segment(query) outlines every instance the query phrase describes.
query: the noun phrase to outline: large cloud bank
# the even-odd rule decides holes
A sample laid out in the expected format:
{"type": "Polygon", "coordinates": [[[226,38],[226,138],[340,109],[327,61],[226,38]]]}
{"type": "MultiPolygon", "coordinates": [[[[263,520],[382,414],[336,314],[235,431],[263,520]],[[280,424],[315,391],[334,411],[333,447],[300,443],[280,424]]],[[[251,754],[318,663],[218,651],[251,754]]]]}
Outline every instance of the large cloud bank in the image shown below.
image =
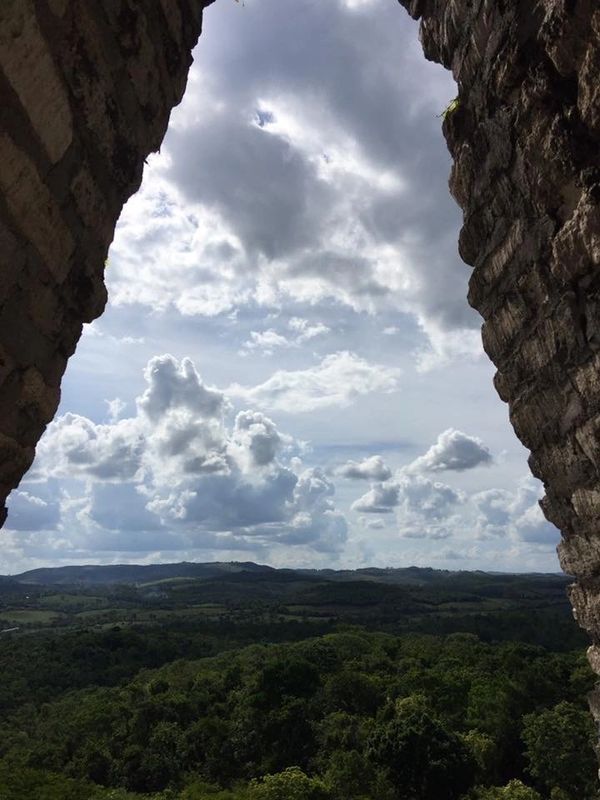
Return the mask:
{"type": "Polygon", "coordinates": [[[39,483],[37,495],[17,494],[10,527],[23,530],[67,526],[74,507],[72,496],[49,502],[42,497],[52,481],[77,479],[87,487],[75,505],[78,529],[87,531],[100,542],[104,534],[111,548],[126,552],[139,547],[169,549],[193,548],[265,551],[276,545],[299,545],[322,552],[335,553],[345,544],[347,529],[345,517],[334,507],[334,485],[319,468],[302,469],[295,440],[279,431],[273,421],[259,410],[243,410],[227,425],[232,406],[223,391],[205,384],[190,359],[179,361],[168,355],[153,358],[145,369],[146,390],[137,398],[135,416],[100,425],[76,414],[65,414],[52,424],[40,444],[34,472],[28,478],[39,483]]]}
{"type": "Polygon", "coordinates": [[[529,476],[521,480],[515,491],[495,488],[477,492],[465,492],[428,476],[432,473],[459,473],[492,465],[494,460],[490,451],[479,438],[454,429],[448,429],[440,434],[436,442],[420,457],[393,473],[380,455],[372,456],[360,463],[348,462],[337,470],[337,474],[348,479],[371,479],[371,488],[352,503],[352,510],[362,515],[363,525],[371,529],[384,525],[374,515],[395,515],[394,528],[401,537],[409,539],[432,539],[460,538],[471,542],[507,539],[536,546],[545,546],[557,544],[558,530],[544,518],[539,502],[542,493],[539,483],[529,476]],[[370,516],[380,524],[369,521],[370,516]]]}
{"type": "MultiPolygon", "coordinates": [[[[310,3],[303,11],[296,0],[262,0],[245,8],[209,9],[184,105],[176,112],[160,157],[151,163],[142,190],[129,203],[121,219],[110,262],[109,281],[112,300],[118,304],[143,304],[156,310],[174,308],[184,315],[216,316],[245,306],[276,307],[291,302],[314,306],[332,302],[354,312],[400,311],[409,315],[425,336],[419,365],[425,369],[456,355],[479,355],[478,319],[465,302],[467,272],[458,260],[456,242],[460,215],[444,188],[450,165],[437,117],[456,91],[444,69],[423,63],[415,24],[392,3],[381,0],[310,3]],[[398,76],[421,74],[429,87],[423,92],[419,81],[399,80],[398,76]],[[290,46],[292,36],[303,48],[290,46]]],[[[287,338],[281,331],[255,331],[247,346],[285,347],[287,338]]]]}

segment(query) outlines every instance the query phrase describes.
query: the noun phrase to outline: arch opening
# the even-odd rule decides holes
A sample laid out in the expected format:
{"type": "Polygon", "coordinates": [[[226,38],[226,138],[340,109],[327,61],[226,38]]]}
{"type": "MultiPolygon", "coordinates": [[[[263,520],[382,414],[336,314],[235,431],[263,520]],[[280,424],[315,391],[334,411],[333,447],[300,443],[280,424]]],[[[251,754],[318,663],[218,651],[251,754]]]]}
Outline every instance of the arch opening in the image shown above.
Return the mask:
{"type": "Polygon", "coordinates": [[[441,132],[443,111],[457,90],[446,71],[423,60],[415,24],[386,0],[357,4],[339,0],[327,7],[273,2],[243,9],[230,2],[211,7],[183,102],[174,114],[160,154],[149,158],[141,188],[124,209],[107,262],[106,281],[111,301],[101,320],[86,331],[64,384],[61,414],[41,441],[33,470],[12,499],[7,534],[48,523],[60,538],[65,528],[84,531],[63,559],[102,561],[104,546],[123,560],[149,556],[162,547],[160,558],[238,559],[313,566],[409,563],[446,567],[526,569],[553,568],[556,533],[537,512],[538,490],[527,478],[523,454],[517,444],[509,455],[504,444],[510,436],[504,408],[493,396],[479,341],[479,318],[465,303],[468,275],[456,253],[460,214],[445,188],[450,164],[441,132]],[[187,394],[200,394],[213,390],[210,410],[190,403],[187,394]],[[66,508],[59,498],[64,486],[79,501],[66,508]],[[300,52],[289,51],[292,37],[303,43],[300,52]],[[212,496],[210,507],[193,497],[212,496]],[[309,441],[312,452],[302,453],[302,441],[309,441]]]}
{"type": "MultiPolygon", "coordinates": [[[[545,483],[544,513],[562,531],[561,564],[578,582],[571,593],[581,625],[597,640],[599,552],[595,543],[598,502],[598,345],[597,320],[599,103],[596,86],[600,13],[586,0],[570,4],[506,4],[408,0],[402,3],[420,23],[425,56],[452,69],[460,90],[443,123],[453,160],[451,190],[465,214],[459,245],[462,258],[473,267],[468,300],[484,316],[484,348],[498,368],[494,385],[509,406],[512,426],[531,454],[531,471],[545,483]]],[[[3,5],[0,57],[4,110],[1,223],[5,267],[1,329],[7,331],[2,354],[2,492],[7,494],[31,463],[35,444],[57,409],[61,376],[85,322],[97,317],[105,301],[102,270],[115,222],[126,197],[140,185],[144,157],[161,144],[171,106],[182,97],[193,44],[200,30],[201,4],[165,0],[147,15],[124,4],[119,15],[107,6],[75,9],[55,0],[35,5],[32,1],[3,5]],[[27,53],[40,54],[32,73],[27,53]]],[[[137,407],[151,425],[164,425],[157,410],[167,397],[180,397],[175,423],[196,408],[187,395],[194,384],[206,402],[202,452],[180,452],[165,431],[154,457],[164,468],[164,451],[189,457],[185,467],[213,478],[229,468],[224,453],[264,469],[274,448],[287,443],[263,415],[243,418],[226,435],[206,410],[227,402],[213,387],[203,385],[189,364],[164,361],[152,364],[137,407]]],[[[342,384],[357,372],[385,392],[399,376],[373,369],[349,353],[338,361],[321,359],[319,374],[297,367],[293,381],[319,386],[324,374],[342,384]]],[[[237,195],[239,230],[254,238],[255,258],[281,259],[281,238],[295,247],[302,230],[286,229],[284,213],[275,238],[259,226],[244,227],[252,202],[237,195]]],[[[267,98],[255,108],[253,135],[237,145],[252,149],[258,135],[285,141],[275,127],[285,119],[289,138],[295,114],[267,98]]],[[[322,504],[307,511],[301,495],[293,515],[321,514],[325,538],[340,539],[339,519],[328,501],[327,475],[307,476],[307,497],[320,481],[322,504]]],[[[358,500],[357,511],[395,507],[402,493],[419,490],[384,480],[358,500]]],[[[274,381],[232,382],[233,393],[248,401],[282,391],[282,374],[274,381]]],[[[435,460],[447,445],[458,446],[450,434],[412,461],[446,470],[447,463],[435,460]]],[[[351,301],[386,293],[380,273],[369,273],[351,301]]],[[[384,192],[401,192],[392,175],[355,163],[384,192]]],[[[327,261],[331,284],[339,292],[348,271],[337,252],[327,261]]],[[[385,463],[349,458],[348,472],[384,475],[385,463]]],[[[311,265],[295,263],[289,293],[305,293],[311,265]]],[[[304,178],[295,169],[293,155],[282,144],[285,187],[304,178]]],[[[224,260],[237,247],[234,235],[211,242],[224,260]]],[[[158,494],[155,505],[176,519],[182,507],[158,494]]],[[[297,340],[319,322],[294,315],[297,340]]],[[[309,206],[291,211],[306,227],[316,224],[309,206]]],[[[285,212],[285,196],[276,194],[265,216],[285,212]]],[[[288,466],[276,474],[276,481],[297,485],[288,466]]],[[[256,497],[245,497],[247,520],[256,512],[256,497]]],[[[275,504],[265,526],[280,521],[281,508],[275,504]]],[[[216,223],[210,217],[188,222],[209,228],[216,223]]],[[[394,226],[383,211],[374,225],[394,226]]],[[[248,345],[265,343],[265,328],[248,345]]],[[[487,498],[489,508],[497,514],[499,499],[487,498]]],[[[140,448],[144,433],[135,430],[133,443],[140,448]]],[[[593,646],[590,658],[597,668],[600,657],[593,646]]],[[[213,197],[211,209],[218,211],[223,198],[213,197]]],[[[258,168],[262,154],[259,147],[252,155],[258,168]]],[[[186,298],[201,306],[206,297],[186,298]]],[[[325,152],[324,165],[336,161],[325,152]]],[[[165,279],[163,295],[173,288],[165,279]]]]}

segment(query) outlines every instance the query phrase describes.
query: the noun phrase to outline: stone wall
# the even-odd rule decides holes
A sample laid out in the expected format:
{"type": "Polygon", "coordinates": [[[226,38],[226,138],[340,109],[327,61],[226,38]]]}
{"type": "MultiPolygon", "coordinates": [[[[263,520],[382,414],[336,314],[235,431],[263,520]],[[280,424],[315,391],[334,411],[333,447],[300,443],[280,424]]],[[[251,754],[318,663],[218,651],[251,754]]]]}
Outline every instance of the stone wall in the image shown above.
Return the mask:
{"type": "Polygon", "coordinates": [[[61,377],[81,335],[82,323],[91,321],[101,313],[107,300],[102,273],[121,207],[140,185],[145,157],[158,149],[166,131],[171,109],[183,96],[193,48],[201,30],[202,10],[211,0],[0,0],[0,524],[6,515],[3,501],[31,464],[36,444],[59,404],[61,377]]]}
{"type": "MultiPolygon", "coordinates": [[[[469,302],[482,313],[484,347],[498,368],[495,382],[519,438],[531,451],[530,468],[546,484],[545,513],[564,533],[559,555],[564,569],[578,579],[571,595],[580,622],[592,635],[591,663],[600,671],[600,467],[600,12],[596,0],[399,0],[420,23],[425,55],[452,70],[459,87],[458,105],[445,116],[444,129],[455,162],[449,186],[465,215],[459,246],[464,261],[473,266],[469,302]]],[[[102,269],[123,202],[139,187],[145,156],[160,146],[172,106],[181,100],[206,0],[2,0],[0,4],[0,481],[0,506],[33,460],[34,447],[58,406],[61,376],[80,336],[82,323],[100,315],[106,299],[102,269]]]]}
{"type": "Polygon", "coordinates": [[[457,108],[445,116],[444,131],[454,161],[449,188],[465,214],[458,248],[464,261],[473,267],[468,302],[482,314],[484,348],[498,369],[494,382],[500,397],[509,404],[511,422],[520,440],[531,451],[530,468],[545,483],[544,513],[564,534],[558,553],[564,570],[578,579],[570,594],[579,622],[592,636],[591,664],[600,673],[600,7],[594,0],[400,0],[414,18],[421,18],[421,38],[426,57],[451,69],[459,87],[457,108]]]}

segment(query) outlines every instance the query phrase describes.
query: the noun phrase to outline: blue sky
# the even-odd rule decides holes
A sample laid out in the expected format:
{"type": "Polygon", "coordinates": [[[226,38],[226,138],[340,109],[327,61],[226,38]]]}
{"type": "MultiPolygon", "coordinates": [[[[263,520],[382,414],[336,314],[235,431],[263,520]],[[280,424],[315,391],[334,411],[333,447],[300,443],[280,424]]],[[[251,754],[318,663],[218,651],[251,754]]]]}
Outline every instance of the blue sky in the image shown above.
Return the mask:
{"type": "Polygon", "coordinates": [[[440,114],[457,93],[449,74],[422,58],[416,26],[394,0],[284,0],[220,0],[205,11],[205,24],[183,103],[175,111],[160,153],[150,158],[141,190],[124,209],[106,269],[110,300],[105,316],[88,327],[65,377],[60,413],[41,441],[34,467],[9,502],[9,520],[0,547],[1,572],[68,563],[252,559],[280,566],[354,567],[416,564],[455,569],[559,570],[555,550],[559,535],[538,510],[539,484],[529,476],[526,458],[492,386],[493,368],[480,350],[480,319],[465,302],[469,270],[456,255],[460,213],[446,190],[450,162],[442,135],[440,114]]]}

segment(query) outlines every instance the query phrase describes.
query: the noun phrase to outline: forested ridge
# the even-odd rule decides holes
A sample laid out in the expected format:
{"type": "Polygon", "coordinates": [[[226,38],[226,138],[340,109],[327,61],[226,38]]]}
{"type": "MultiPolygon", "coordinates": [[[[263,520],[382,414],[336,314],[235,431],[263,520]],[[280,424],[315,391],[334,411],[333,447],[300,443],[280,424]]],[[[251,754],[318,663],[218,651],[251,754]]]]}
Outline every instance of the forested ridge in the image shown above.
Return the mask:
{"type": "Polygon", "coordinates": [[[65,587],[11,588],[0,611],[5,620],[18,613],[62,608],[62,617],[29,623],[0,639],[0,666],[2,673],[0,744],[0,799],[7,800],[124,800],[144,797],[165,800],[540,800],[590,800],[596,797],[595,731],[585,703],[593,682],[578,632],[557,592],[559,577],[436,575],[411,576],[412,585],[293,575],[276,585],[272,573],[262,581],[254,572],[212,588],[211,578],[133,586],[65,587]],[[423,631],[437,623],[453,632],[437,636],[423,631]],[[118,621],[105,619],[115,601],[121,604],[118,621]],[[479,635],[459,630],[478,618],[479,635]],[[397,613],[400,596],[406,611],[397,613]],[[424,616],[427,603],[436,611],[424,616]]]}

